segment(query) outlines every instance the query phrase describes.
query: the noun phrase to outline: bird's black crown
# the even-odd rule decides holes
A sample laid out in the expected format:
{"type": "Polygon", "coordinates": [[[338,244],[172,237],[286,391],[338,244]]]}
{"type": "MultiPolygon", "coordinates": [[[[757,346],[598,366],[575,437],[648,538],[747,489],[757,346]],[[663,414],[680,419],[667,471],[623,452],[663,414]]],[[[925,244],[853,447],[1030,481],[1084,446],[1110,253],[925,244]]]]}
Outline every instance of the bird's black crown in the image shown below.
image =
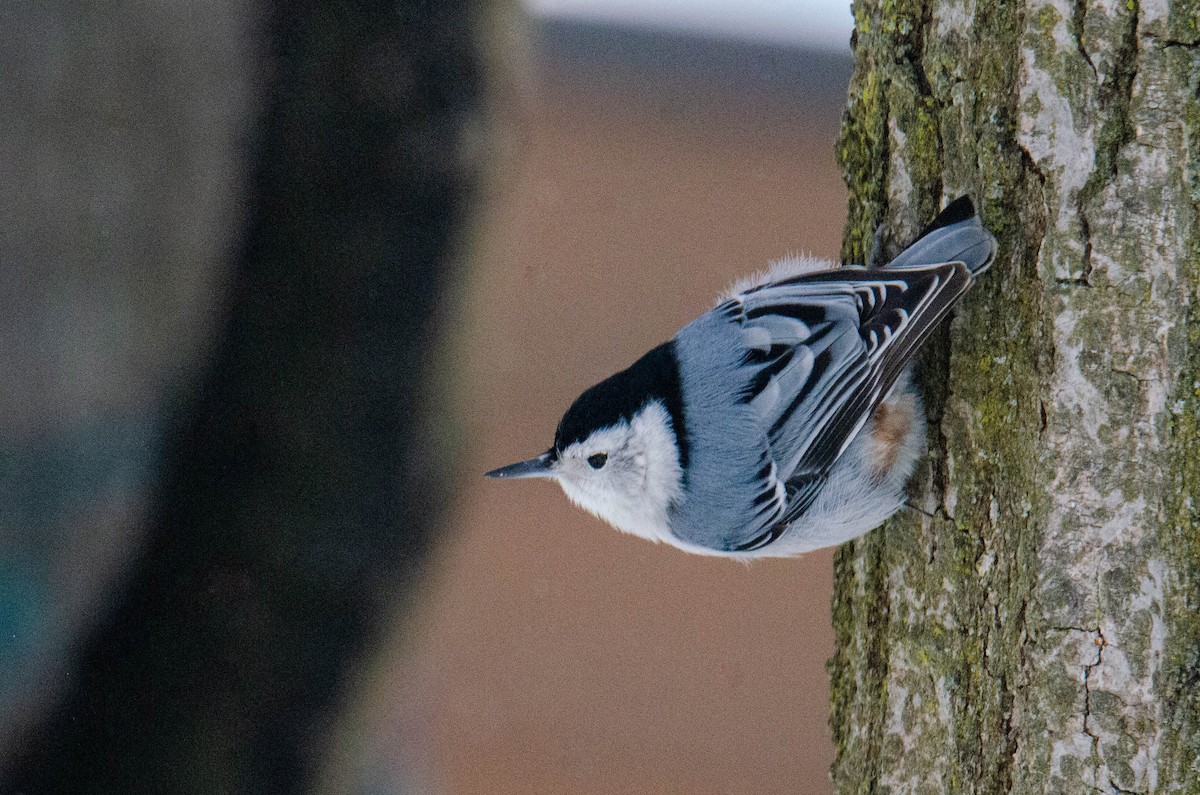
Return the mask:
{"type": "Polygon", "coordinates": [[[583,392],[565,413],[556,431],[553,449],[558,452],[586,438],[595,431],[622,421],[629,421],[652,400],[660,400],[670,416],[679,452],[680,466],[686,469],[688,448],[684,418],[682,389],[674,342],[667,342],[651,350],[627,369],[619,372],[583,392]]]}

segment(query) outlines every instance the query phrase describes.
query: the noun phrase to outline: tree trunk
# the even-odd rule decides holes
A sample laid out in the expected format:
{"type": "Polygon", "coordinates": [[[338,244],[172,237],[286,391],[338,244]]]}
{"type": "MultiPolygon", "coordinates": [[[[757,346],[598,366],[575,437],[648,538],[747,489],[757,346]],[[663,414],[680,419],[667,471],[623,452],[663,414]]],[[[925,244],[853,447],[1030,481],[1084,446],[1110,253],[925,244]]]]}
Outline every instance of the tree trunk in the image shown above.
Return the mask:
{"type": "MultiPolygon", "coordinates": [[[[444,346],[485,147],[484,73],[479,31],[487,0],[430,3],[394,0],[372,3],[261,3],[263,117],[254,134],[242,233],[229,276],[227,314],[206,364],[186,386],[173,424],[165,430],[145,539],[118,594],[92,602],[97,618],[71,660],[58,704],[41,704],[40,725],[14,744],[0,791],[37,793],[274,793],[402,787],[370,769],[358,787],[346,743],[354,707],[393,619],[412,601],[414,583],[449,501],[455,417],[446,408],[444,346]]],[[[94,103],[116,119],[95,138],[119,137],[126,99],[124,82],[111,65],[167,63],[145,79],[167,96],[172,77],[209,66],[172,58],[171,36],[151,36],[172,16],[139,6],[123,16],[102,5],[61,10],[67,31],[29,58],[33,88],[17,94],[36,106],[41,84],[57,88],[76,72],[68,54],[106,53],[114,18],[136,22],[116,57],[96,60],[102,79],[94,103]]],[[[63,248],[82,269],[130,277],[93,302],[110,319],[131,303],[159,322],[135,332],[187,335],[187,319],[142,298],[171,248],[149,245],[128,263],[69,244],[63,248]]],[[[83,170],[119,175],[77,197],[63,174],[52,184],[74,202],[105,207],[140,170],[137,149],[106,156],[90,135],[72,134],[83,170]]],[[[27,262],[39,246],[6,245],[15,267],[40,268],[61,293],[81,277],[53,259],[27,262]]],[[[8,455],[0,485],[15,477],[40,496],[64,485],[8,455]]],[[[79,354],[65,380],[83,380],[109,366],[134,370],[129,357],[79,354]]],[[[60,20],[32,8],[12,13],[26,31],[52,28],[60,20]]],[[[169,242],[192,218],[153,210],[169,242]]],[[[200,100],[224,96],[226,87],[202,71],[200,100]]],[[[41,135],[53,137],[77,118],[65,112],[44,123],[41,135]]],[[[181,145],[176,159],[200,158],[197,149],[181,145]]],[[[29,328],[55,327],[54,315],[29,328]]],[[[55,176],[48,165],[25,167],[55,176]]],[[[58,543],[48,532],[37,543],[58,543]]]]}
{"type": "Polygon", "coordinates": [[[862,261],[880,224],[888,241],[905,242],[949,197],[970,192],[1001,243],[999,257],[919,363],[930,419],[930,456],[912,485],[915,503],[933,516],[908,512],[838,553],[834,611],[837,651],[831,664],[838,792],[1200,792],[1200,183],[1200,6],[1192,0],[953,2],[949,0],[856,0],[856,66],[839,153],[852,195],[844,252],[847,261],[862,261]]]}

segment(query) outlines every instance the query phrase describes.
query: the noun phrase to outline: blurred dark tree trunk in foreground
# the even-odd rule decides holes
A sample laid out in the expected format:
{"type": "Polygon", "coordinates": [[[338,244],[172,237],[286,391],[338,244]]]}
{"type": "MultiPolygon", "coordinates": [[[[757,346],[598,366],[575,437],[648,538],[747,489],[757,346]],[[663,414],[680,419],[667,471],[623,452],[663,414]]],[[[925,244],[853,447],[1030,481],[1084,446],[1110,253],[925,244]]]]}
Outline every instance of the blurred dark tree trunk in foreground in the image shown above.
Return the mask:
{"type": "Polygon", "coordinates": [[[481,2],[408,2],[278,4],[263,20],[264,113],[253,133],[245,227],[228,284],[228,309],[202,372],[184,391],[169,425],[145,540],[119,593],[79,647],[60,701],[17,747],[8,767],[4,792],[282,792],[310,790],[322,774],[341,708],[351,701],[357,677],[413,578],[447,505],[453,419],[438,409],[439,350],[447,331],[481,154],[483,73],[478,41],[481,2]]]}
{"type": "Polygon", "coordinates": [[[1156,793],[1200,791],[1200,8],[1191,0],[958,2],[954,0],[855,0],[856,64],[840,151],[852,196],[844,256],[860,262],[880,222],[896,241],[911,236],[949,197],[972,193],[1001,244],[997,262],[962,304],[949,331],[921,360],[931,423],[929,463],[915,485],[928,518],[910,512],[838,552],[834,611],[837,651],[831,666],[836,789],[843,793],[1156,793]]]}

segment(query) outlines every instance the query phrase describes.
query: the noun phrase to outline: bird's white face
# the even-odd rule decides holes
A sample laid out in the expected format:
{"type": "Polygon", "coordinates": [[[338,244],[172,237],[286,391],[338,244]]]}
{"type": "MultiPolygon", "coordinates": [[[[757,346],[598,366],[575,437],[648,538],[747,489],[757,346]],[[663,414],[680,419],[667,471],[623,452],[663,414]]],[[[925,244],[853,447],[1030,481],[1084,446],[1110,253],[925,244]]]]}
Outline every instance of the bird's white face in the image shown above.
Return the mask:
{"type": "Polygon", "coordinates": [[[682,477],[677,449],[668,413],[659,402],[650,402],[629,421],[624,421],[595,431],[586,438],[560,451],[558,458],[547,474],[557,479],[571,501],[621,530],[654,541],[670,541],[669,512],[672,504],[680,498],[682,477]]]}

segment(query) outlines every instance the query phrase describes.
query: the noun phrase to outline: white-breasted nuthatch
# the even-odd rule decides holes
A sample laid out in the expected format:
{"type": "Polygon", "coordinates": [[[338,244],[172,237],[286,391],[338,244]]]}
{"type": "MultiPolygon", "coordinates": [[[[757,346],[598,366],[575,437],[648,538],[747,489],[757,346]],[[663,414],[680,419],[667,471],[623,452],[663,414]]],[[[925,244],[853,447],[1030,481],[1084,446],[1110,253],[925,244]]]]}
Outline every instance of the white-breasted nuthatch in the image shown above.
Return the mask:
{"type": "Polygon", "coordinates": [[[699,554],[736,557],[787,556],[842,543],[878,526],[904,504],[904,488],[923,450],[925,432],[919,395],[911,382],[911,362],[920,345],[994,258],[996,241],[980,222],[968,197],[961,197],[948,205],[911,245],[884,267],[843,266],[807,257],[781,261],[760,277],[739,282],[717,305],[627,368],[583,392],[558,424],[553,446],[540,456],[488,472],[491,478],[555,478],[573,502],[623,531],[699,554]]]}

